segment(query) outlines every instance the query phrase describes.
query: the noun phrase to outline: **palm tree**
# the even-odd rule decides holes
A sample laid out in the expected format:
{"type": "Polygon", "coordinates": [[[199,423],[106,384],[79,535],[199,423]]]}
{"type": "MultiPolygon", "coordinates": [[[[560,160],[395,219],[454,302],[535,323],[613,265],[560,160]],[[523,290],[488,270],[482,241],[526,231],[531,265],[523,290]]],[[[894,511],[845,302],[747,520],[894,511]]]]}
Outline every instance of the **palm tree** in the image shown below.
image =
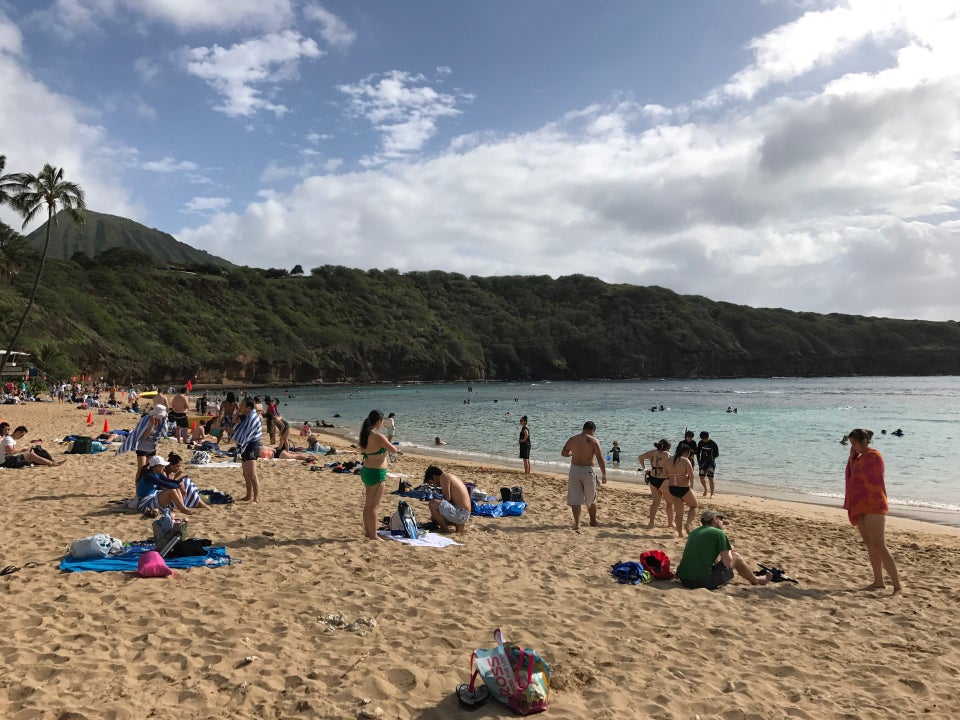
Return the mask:
{"type": "Polygon", "coordinates": [[[5,168],[6,160],[6,155],[0,155],[0,205],[11,202],[11,192],[17,187],[17,183],[14,175],[4,175],[3,172],[5,168]]]}
{"type": "Polygon", "coordinates": [[[79,225],[83,225],[84,220],[82,211],[86,209],[83,192],[79,185],[63,180],[63,168],[56,168],[46,163],[38,176],[22,173],[9,176],[5,184],[10,197],[8,201],[16,208],[24,219],[23,228],[32,221],[43,207],[47,210],[47,223],[45,239],[32,290],[26,307],[0,363],[0,368],[4,368],[16,344],[33,304],[43,270],[48,249],[51,230],[56,221],[57,212],[62,209],[79,225]]]}

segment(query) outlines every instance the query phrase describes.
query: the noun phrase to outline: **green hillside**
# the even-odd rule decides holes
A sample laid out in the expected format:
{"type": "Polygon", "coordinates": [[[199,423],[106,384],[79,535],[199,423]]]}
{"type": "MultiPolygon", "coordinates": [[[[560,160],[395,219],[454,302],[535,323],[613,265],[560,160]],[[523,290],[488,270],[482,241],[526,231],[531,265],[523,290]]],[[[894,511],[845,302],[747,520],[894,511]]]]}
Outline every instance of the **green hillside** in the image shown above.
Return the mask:
{"type": "MultiPolygon", "coordinates": [[[[151,266],[150,258],[139,250],[117,250],[81,262],[50,260],[19,349],[33,353],[39,365],[56,377],[86,372],[120,381],[182,382],[271,383],[556,379],[671,377],[955,374],[960,366],[960,325],[952,322],[907,321],[750,308],[677,294],[662,288],[608,284],[586,276],[482,278],[442,272],[365,271],[329,266],[315,268],[308,276],[291,276],[282,271],[237,268],[214,275],[151,266]]],[[[0,339],[9,337],[33,281],[34,249],[10,246],[4,252],[16,252],[16,265],[0,278],[0,339]]]]}
{"type": "MultiPolygon", "coordinates": [[[[83,227],[79,227],[68,218],[56,218],[51,233],[48,257],[69,260],[77,253],[82,253],[90,259],[111,248],[127,248],[141,251],[165,263],[184,265],[199,265],[210,264],[225,268],[237,267],[223,259],[180,242],[167,233],[147,227],[130,219],[86,210],[84,214],[86,219],[83,227]]],[[[45,239],[46,223],[26,236],[27,242],[40,250],[45,239]]]]}

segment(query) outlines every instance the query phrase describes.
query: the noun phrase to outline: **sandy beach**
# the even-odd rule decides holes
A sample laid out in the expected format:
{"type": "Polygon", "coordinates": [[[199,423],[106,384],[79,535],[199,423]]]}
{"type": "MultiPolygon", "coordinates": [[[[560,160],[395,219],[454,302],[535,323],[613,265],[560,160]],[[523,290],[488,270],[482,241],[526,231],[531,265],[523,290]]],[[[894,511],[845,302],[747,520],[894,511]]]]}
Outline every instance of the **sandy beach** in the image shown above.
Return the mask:
{"type": "MultiPolygon", "coordinates": [[[[8,513],[0,529],[0,564],[23,568],[0,579],[5,600],[0,717],[31,720],[177,718],[420,718],[515,717],[510,710],[492,701],[474,713],[460,708],[453,689],[467,679],[471,650],[492,645],[491,633],[499,626],[507,638],[537,650],[553,666],[549,718],[827,718],[954,717],[952,688],[960,672],[960,632],[951,620],[960,598],[960,529],[890,517],[887,536],[906,587],[903,595],[858,590],[871,580],[865,551],[842,509],[721,495],[702,505],[726,512],[731,541],[750,563],[773,562],[801,582],[752,587],[738,579],[717,591],[689,590],[674,582],[619,586],[610,575],[611,565],[657,547],[678,563],[684,542],[666,528],[662,510],[656,531],[645,530],[649,496],[643,486],[611,483],[601,491],[598,527],[572,532],[563,476],[460,463],[443,467],[495,495],[501,486],[522,485],[528,508],[521,518],[473,518],[458,547],[418,548],[391,541],[366,543],[361,534],[362,489],[357,476],[311,470],[299,462],[259,461],[263,503],[218,506],[190,517],[191,534],[226,546],[234,565],[178,571],[178,578],[140,579],[117,572],[62,573],[57,566],[70,541],[102,531],[127,542],[151,537],[150,520],[118,508],[116,502],[133,494],[134,454],[66,455],[52,440],[71,433],[96,434],[105,417],[86,425],[86,413],[69,405],[40,403],[3,407],[3,420],[31,428],[23,442],[39,437],[62,466],[0,471],[8,513]]],[[[190,473],[198,486],[243,495],[239,468],[204,468],[190,473]]],[[[418,484],[429,459],[405,453],[391,469],[418,484]]],[[[339,450],[337,460],[357,459],[347,440],[328,438],[339,450]]],[[[108,415],[112,428],[133,428],[136,416],[108,415]]],[[[387,494],[378,515],[389,515],[398,498],[387,494]]],[[[429,517],[424,503],[413,501],[421,520],[429,517]]],[[[178,446],[169,439],[160,446],[164,455],[178,446]]]]}

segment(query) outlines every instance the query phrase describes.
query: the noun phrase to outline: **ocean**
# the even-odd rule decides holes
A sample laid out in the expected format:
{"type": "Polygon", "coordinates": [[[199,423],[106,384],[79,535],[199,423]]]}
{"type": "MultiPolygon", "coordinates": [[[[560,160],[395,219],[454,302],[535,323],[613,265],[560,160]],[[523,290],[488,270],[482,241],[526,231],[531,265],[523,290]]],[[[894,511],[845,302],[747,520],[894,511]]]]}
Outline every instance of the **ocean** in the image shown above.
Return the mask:
{"type": "Polygon", "coordinates": [[[520,467],[518,455],[519,417],[528,415],[534,469],[565,472],[568,462],[559,455],[564,442],[590,419],[598,425],[596,434],[606,451],[617,440],[622,450],[620,466],[611,465],[610,479],[641,481],[635,458],[663,436],[675,446],[687,430],[707,430],[720,449],[716,475],[716,491],[841,505],[848,447],[840,444],[842,436],[857,426],[875,431],[874,444],[884,455],[891,513],[960,525],[960,484],[947,461],[960,432],[960,377],[873,377],[427,384],[315,387],[263,390],[261,394],[280,395],[283,416],[295,421],[320,419],[357,430],[370,409],[397,413],[397,436],[402,444],[446,456],[520,467]],[[447,444],[437,448],[434,438],[439,437],[447,444]],[[902,437],[890,434],[902,428],[902,437]]]}

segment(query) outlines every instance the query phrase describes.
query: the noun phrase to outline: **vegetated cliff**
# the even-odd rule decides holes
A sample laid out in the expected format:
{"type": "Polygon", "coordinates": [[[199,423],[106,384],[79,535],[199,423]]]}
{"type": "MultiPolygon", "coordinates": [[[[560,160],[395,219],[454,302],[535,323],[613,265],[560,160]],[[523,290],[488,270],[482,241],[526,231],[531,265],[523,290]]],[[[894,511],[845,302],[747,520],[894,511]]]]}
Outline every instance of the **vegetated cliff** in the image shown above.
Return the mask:
{"type": "MultiPolygon", "coordinates": [[[[50,260],[20,349],[39,353],[44,371],[62,377],[81,371],[121,381],[220,383],[277,383],[677,377],[954,374],[960,366],[960,326],[954,322],[910,321],[749,308],[675,293],[662,288],[613,285],[578,274],[557,279],[541,276],[480,278],[436,271],[407,273],[322,266],[304,277],[240,267],[216,274],[170,269],[136,251],[111,251],[81,262],[50,260]]],[[[0,279],[0,338],[9,336],[32,282],[29,261],[19,271],[0,279]]]]}

